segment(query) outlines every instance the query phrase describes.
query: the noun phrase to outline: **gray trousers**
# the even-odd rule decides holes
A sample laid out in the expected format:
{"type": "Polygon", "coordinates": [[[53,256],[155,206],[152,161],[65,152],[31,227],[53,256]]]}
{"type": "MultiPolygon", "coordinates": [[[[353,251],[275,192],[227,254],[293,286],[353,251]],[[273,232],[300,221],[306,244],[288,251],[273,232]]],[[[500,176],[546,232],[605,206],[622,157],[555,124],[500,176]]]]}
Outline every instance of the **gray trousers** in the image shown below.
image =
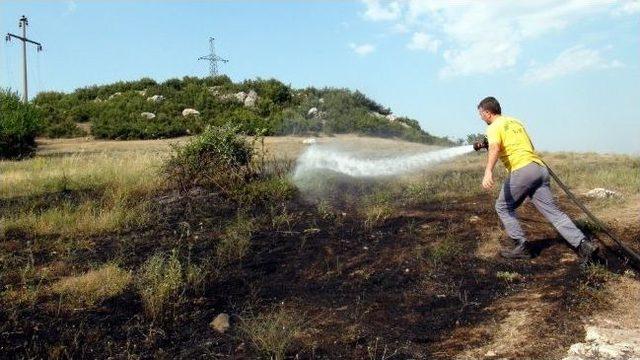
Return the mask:
{"type": "Polygon", "coordinates": [[[495,208],[508,236],[517,241],[527,241],[526,237],[518,220],[515,210],[528,196],[538,210],[555,228],[570,245],[577,247],[585,239],[585,235],[580,231],[566,214],[557,207],[550,189],[550,178],[547,168],[533,162],[510,173],[505,180],[496,203],[495,208]]]}

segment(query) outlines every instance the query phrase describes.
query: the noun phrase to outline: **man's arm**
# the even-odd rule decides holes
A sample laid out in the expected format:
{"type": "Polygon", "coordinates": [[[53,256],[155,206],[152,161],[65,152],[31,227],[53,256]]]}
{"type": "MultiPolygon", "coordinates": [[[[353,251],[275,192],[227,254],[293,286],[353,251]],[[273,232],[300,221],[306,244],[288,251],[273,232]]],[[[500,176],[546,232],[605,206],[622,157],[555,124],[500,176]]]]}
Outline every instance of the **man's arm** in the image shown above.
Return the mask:
{"type": "Polygon", "coordinates": [[[487,163],[484,176],[482,183],[483,188],[488,189],[492,188],[494,184],[492,175],[493,169],[498,159],[498,155],[500,151],[500,145],[496,143],[492,143],[494,144],[489,144],[488,153],[487,163]]]}

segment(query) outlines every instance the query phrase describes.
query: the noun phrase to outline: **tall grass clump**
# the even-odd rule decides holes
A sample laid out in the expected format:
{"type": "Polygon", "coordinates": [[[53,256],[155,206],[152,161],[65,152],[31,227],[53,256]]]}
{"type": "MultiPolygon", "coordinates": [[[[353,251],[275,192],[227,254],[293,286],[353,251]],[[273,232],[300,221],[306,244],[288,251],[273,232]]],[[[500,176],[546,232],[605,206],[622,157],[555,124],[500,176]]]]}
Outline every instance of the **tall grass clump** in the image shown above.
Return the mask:
{"type": "Polygon", "coordinates": [[[141,297],[145,313],[152,319],[157,319],[173,300],[178,300],[180,292],[184,285],[182,274],[182,267],[176,253],[173,253],[168,259],[160,254],[156,254],[147,259],[138,271],[136,278],[136,287],[141,297]]]}
{"type": "Polygon", "coordinates": [[[255,223],[253,220],[243,215],[239,215],[232,223],[225,228],[224,233],[219,242],[216,248],[216,254],[219,261],[223,264],[227,264],[241,259],[245,256],[249,249],[251,244],[251,237],[256,228],[255,223]]]}
{"type": "Polygon", "coordinates": [[[253,347],[261,357],[270,359],[279,360],[284,359],[287,352],[291,350],[297,336],[301,334],[303,330],[304,320],[300,315],[284,308],[279,308],[254,316],[242,317],[239,325],[240,331],[245,337],[249,339],[253,347]]]}
{"type": "Polygon", "coordinates": [[[7,89],[2,89],[0,92],[0,158],[20,158],[30,156],[35,152],[36,147],[35,138],[40,126],[40,121],[37,110],[33,105],[21,102],[17,94],[7,89]]]}

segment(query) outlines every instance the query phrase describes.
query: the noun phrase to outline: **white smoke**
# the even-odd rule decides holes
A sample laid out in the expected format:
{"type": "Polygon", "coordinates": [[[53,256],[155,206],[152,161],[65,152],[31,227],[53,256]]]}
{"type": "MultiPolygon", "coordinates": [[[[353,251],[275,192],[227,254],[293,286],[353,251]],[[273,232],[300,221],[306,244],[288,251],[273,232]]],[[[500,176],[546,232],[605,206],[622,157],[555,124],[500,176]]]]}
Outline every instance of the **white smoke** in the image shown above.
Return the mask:
{"type": "Polygon", "coordinates": [[[334,149],[324,148],[319,145],[312,145],[298,158],[294,174],[294,179],[299,179],[310,173],[327,170],[353,177],[376,177],[397,175],[422,169],[430,165],[472,152],[474,146],[468,145],[449,148],[417,154],[380,158],[359,158],[334,149]]]}

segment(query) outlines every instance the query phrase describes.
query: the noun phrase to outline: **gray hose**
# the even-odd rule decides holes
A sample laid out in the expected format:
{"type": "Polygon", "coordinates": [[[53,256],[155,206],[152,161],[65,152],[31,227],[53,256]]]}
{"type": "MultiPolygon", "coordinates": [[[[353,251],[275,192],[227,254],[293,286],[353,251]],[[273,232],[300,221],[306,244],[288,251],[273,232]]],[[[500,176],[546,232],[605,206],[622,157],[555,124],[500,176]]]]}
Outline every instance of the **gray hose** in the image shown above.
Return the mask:
{"type": "Polygon", "coordinates": [[[547,168],[551,177],[553,178],[567,195],[603,232],[617,244],[623,251],[628,258],[633,261],[638,265],[640,265],[640,256],[630,248],[620,241],[604,224],[588,210],[566,186],[558,177],[544,160],[541,160],[547,168]]]}

